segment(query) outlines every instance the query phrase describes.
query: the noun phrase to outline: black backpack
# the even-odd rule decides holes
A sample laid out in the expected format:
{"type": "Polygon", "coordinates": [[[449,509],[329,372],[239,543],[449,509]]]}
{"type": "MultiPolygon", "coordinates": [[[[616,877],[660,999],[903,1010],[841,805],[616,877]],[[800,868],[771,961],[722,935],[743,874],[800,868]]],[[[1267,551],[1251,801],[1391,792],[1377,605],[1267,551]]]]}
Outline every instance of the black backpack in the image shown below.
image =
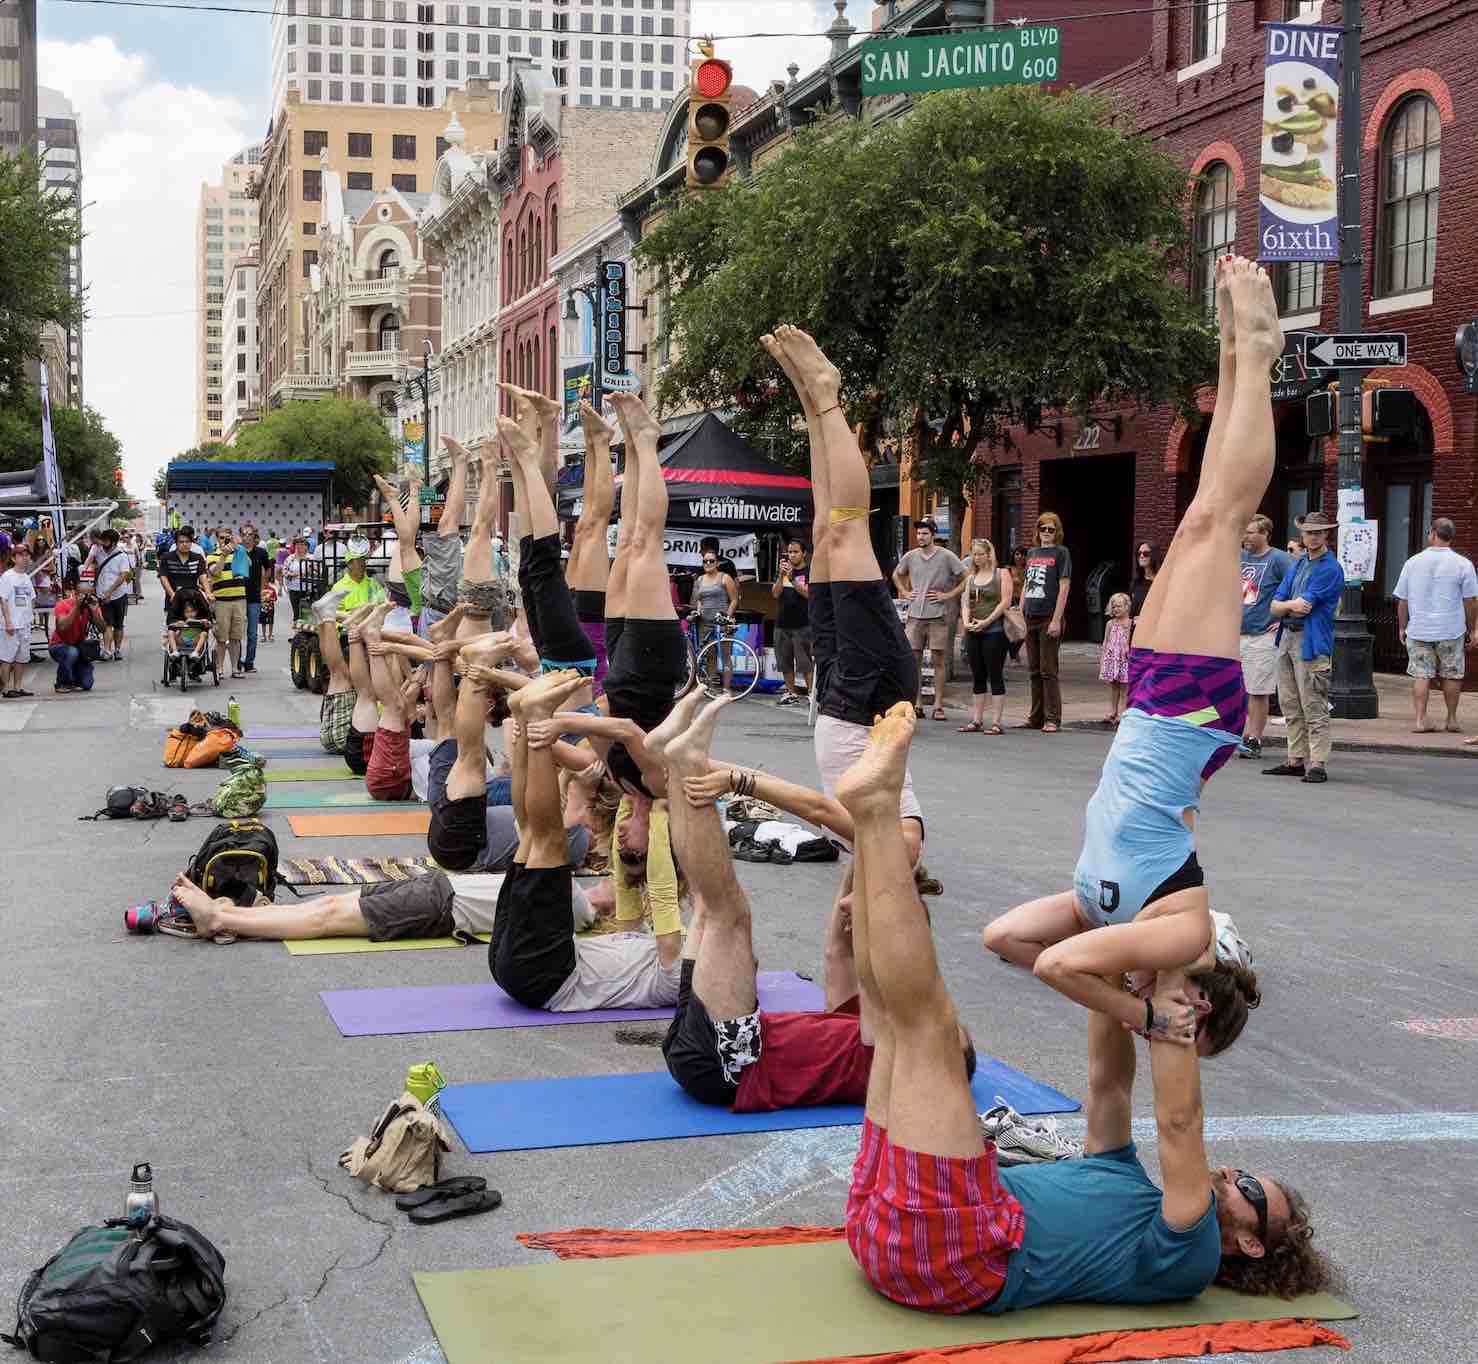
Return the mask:
{"type": "Polygon", "coordinates": [[[94,815],[78,817],[83,820],[139,818],[148,819],[161,818],[167,815],[169,799],[163,792],[152,792],[145,788],[132,786],[114,786],[107,789],[104,805],[94,815]]]}
{"type": "Polygon", "coordinates": [[[278,881],[278,846],[274,833],[258,820],[244,817],[217,824],[207,836],[192,860],[188,870],[189,879],[212,897],[226,896],[242,907],[252,906],[259,892],[269,899],[273,897],[278,881]]]}
{"type": "Polygon", "coordinates": [[[200,1346],[208,1342],[225,1303],[224,1256],[199,1231],[188,1225],[156,1214],[143,1228],[132,1228],[119,1218],[82,1229],[55,1255],[29,1276],[19,1296],[15,1332],[0,1339],[49,1364],[110,1364],[137,1359],[154,1346],[182,1338],[200,1346]]]}

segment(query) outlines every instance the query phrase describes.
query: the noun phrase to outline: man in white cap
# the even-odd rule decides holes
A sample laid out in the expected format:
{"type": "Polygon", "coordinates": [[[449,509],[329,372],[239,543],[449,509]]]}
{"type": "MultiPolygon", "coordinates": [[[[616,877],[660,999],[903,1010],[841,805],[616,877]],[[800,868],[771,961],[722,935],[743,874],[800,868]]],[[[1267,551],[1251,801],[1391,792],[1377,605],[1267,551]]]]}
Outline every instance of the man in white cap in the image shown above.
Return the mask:
{"type": "Polygon", "coordinates": [[[330,587],[328,595],[344,594],[337,607],[338,613],[344,615],[361,607],[385,600],[387,595],[384,585],[368,573],[367,560],[369,549],[368,540],[350,540],[346,548],[346,572],[330,587]]]}

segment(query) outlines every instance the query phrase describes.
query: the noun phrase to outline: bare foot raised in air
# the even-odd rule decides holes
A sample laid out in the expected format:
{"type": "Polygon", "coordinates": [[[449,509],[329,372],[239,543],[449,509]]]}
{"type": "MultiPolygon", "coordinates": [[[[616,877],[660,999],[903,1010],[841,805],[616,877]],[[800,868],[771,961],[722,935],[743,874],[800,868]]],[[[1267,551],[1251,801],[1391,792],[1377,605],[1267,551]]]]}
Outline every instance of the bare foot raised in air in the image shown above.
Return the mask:
{"type": "Polygon", "coordinates": [[[527,468],[538,465],[540,454],[536,418],[531,409],[525,409],[526,414],[523,420],[518,421],[507,416],[499,416],[497,420],[499,434],[510,454],[527,468]]]}
{"type": "Polygon", "coordinates": [[[608,449],[615,437],[615,428],[586,400],[581,400],[579,407],[582,430],[587,450],[602,444],[608,449]]]}
{"type": "Polygon", "coordinates": [[[583,676],[575,669],[543,674],[509,697],[509,709],[520,721],[528,723],[551,717],[559,708],[584,682],[583,676]]]}
{"type": "Polygon", "coordinates": [[[510,695],[528,686],[530,681],[525,675],[500,668],[476,664],[466,666],[464,677],[468,682],[491,691],[501,691],[510,695]]]}
{"type": "Polygon", "coordinates": [[[496,668],[508,659],[517,648],[517,640],[510,632],[499,632],[494,634],[481,636],[465,643],[460,650],[464,668],[476,665],[489,668],[496,668]]]}
{"type": "Polygon", "coordinates": [[[634,394],[613,394],[611,401],[628,442],[655,451],[660,433],[660,428],[641,399],[634,394]]]}
{"type": "Polygon", "coordinates": [[[913,705],[900,701],[873,725],[862,755],[842,776],[837,785],[837,800],[857,819],[865,815],[890,814],[896,818],[907,767],[910,747],[916,721],[913,705]]]}
{"type": "Polygon", "coordinates": [[[1264,269],[1238,256],[1225,266],[1224,273],[1233,308],[1238,363],[1245,362],[1260,372],[1270,374],[1272,365],[1282,353],[1284,341],[1271,283],[1264,269]]]}
{"type": "Polygon", "coordinates": [[[694,686],[675,703],[668,716],[648,733],[644,742],[647,749],[658,762],[664,761],[666,749],[692,724],[705,695],[701,687],[694,686]]]}
{"type": "Polygon", "coordinates": [[[1235,310],[1228,284],[1227,266],[1231,263],[1232,257],[1223,257],[1216,262],[1215,277],[1215,291],[1218,314],[1221,362],[1235,372],[1236,346],[1235,310]]]}
{"type": "Polygon", "coordinates": [[[737,698],[725,695],[709,701],[686,728],[666,749],[666,759],[670,773],[684,778],[707,771],[712,740],[721,711],[737,698]]]}
{"type": "Polygon", "coordinates": [[[466,611],[465,604],[459,602],[440,620],[428,626],[426,632],[428,639],[433,643],[440,643],[453,639],[458,625],[466,611]]]}
{"type": "Polygon", "coordinates": [[[212,898],[182,872],[177,875],[171,890],[173,899],[189,913],[199,937],[208,939],[220,930],[220,912],[212,898]]]}
{"type": "Polygon", "coordinates": [[[767,333],[760,336],[760,344],[782,369],[795,391],[806,416],[814,416],[817,408],[808,387],[791,361],[788,355],[775,336],[767,333]]]}
{"type": "Polygon", "coordinates": [[[776,328],[773,336],[783,349],[793,372],[808,391],[819,412],[836,403],[841,389],[841,375],[810,335],[798,328],[787,324],[776,328]]]}

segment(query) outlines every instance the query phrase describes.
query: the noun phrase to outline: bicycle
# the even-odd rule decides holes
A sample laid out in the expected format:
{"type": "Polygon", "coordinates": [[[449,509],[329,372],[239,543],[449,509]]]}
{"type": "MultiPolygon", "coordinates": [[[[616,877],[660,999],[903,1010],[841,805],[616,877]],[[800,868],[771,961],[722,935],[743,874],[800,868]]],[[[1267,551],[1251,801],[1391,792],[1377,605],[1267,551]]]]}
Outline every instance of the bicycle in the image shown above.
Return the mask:
{"type": "Polygon", "coordinates": [[[684,694],[700,680],[706,695],[715,699],[725,694],[721,682],[716,685],[712,677],[723,678],[722,660],[727,657],[731,675],[737,677],[748,674],[748,685],[733,691],[734,699],[742,699],[754,691],[761,678],[762,662],[756,650],[737,635],[738,624],[736,616],[722,613],[709,622],[697,622],[690,610],[683,613],[691,628],[686,633],[688,668],[686,678],[677,691],[678,696],[684,694]],[[717,626],[718,636],[695,648],[695,633],[702,628],[717,626]],[[704,672],[712,669],[706,678],[704,672]]]}

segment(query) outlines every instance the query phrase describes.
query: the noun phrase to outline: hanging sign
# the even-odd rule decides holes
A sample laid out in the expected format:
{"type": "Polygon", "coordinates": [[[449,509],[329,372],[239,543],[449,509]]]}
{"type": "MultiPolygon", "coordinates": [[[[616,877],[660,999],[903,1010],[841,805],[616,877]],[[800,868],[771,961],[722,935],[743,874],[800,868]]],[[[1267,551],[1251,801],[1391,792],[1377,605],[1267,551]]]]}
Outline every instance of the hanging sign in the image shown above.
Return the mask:
{"type": "Polygon", "coordinates": [[[1060,33],[1053,25],[869,40],[862,45],[862,94],[867,95],[1050,82],[1058,79],[1060,63],[1060,33]]]}
{"type": "Polygon", "coordinates": [[[600,363],[603,388],[615,391],[609,380],[625,374],[626,366],[626,331],[627,275],[626,263],[619,261],[606,261],[602,263],[601,298],[601,340],[600,363]]]}
{"type": "Polygon", "coordinates": [[[1338,262],[1340,252],[1337,199],[1338,104],[1341,78],[1342,30],[1329,26],[1266,23],[1265,73],[1263,97],[1260,184],[1259,260],[1338,262]]]}

